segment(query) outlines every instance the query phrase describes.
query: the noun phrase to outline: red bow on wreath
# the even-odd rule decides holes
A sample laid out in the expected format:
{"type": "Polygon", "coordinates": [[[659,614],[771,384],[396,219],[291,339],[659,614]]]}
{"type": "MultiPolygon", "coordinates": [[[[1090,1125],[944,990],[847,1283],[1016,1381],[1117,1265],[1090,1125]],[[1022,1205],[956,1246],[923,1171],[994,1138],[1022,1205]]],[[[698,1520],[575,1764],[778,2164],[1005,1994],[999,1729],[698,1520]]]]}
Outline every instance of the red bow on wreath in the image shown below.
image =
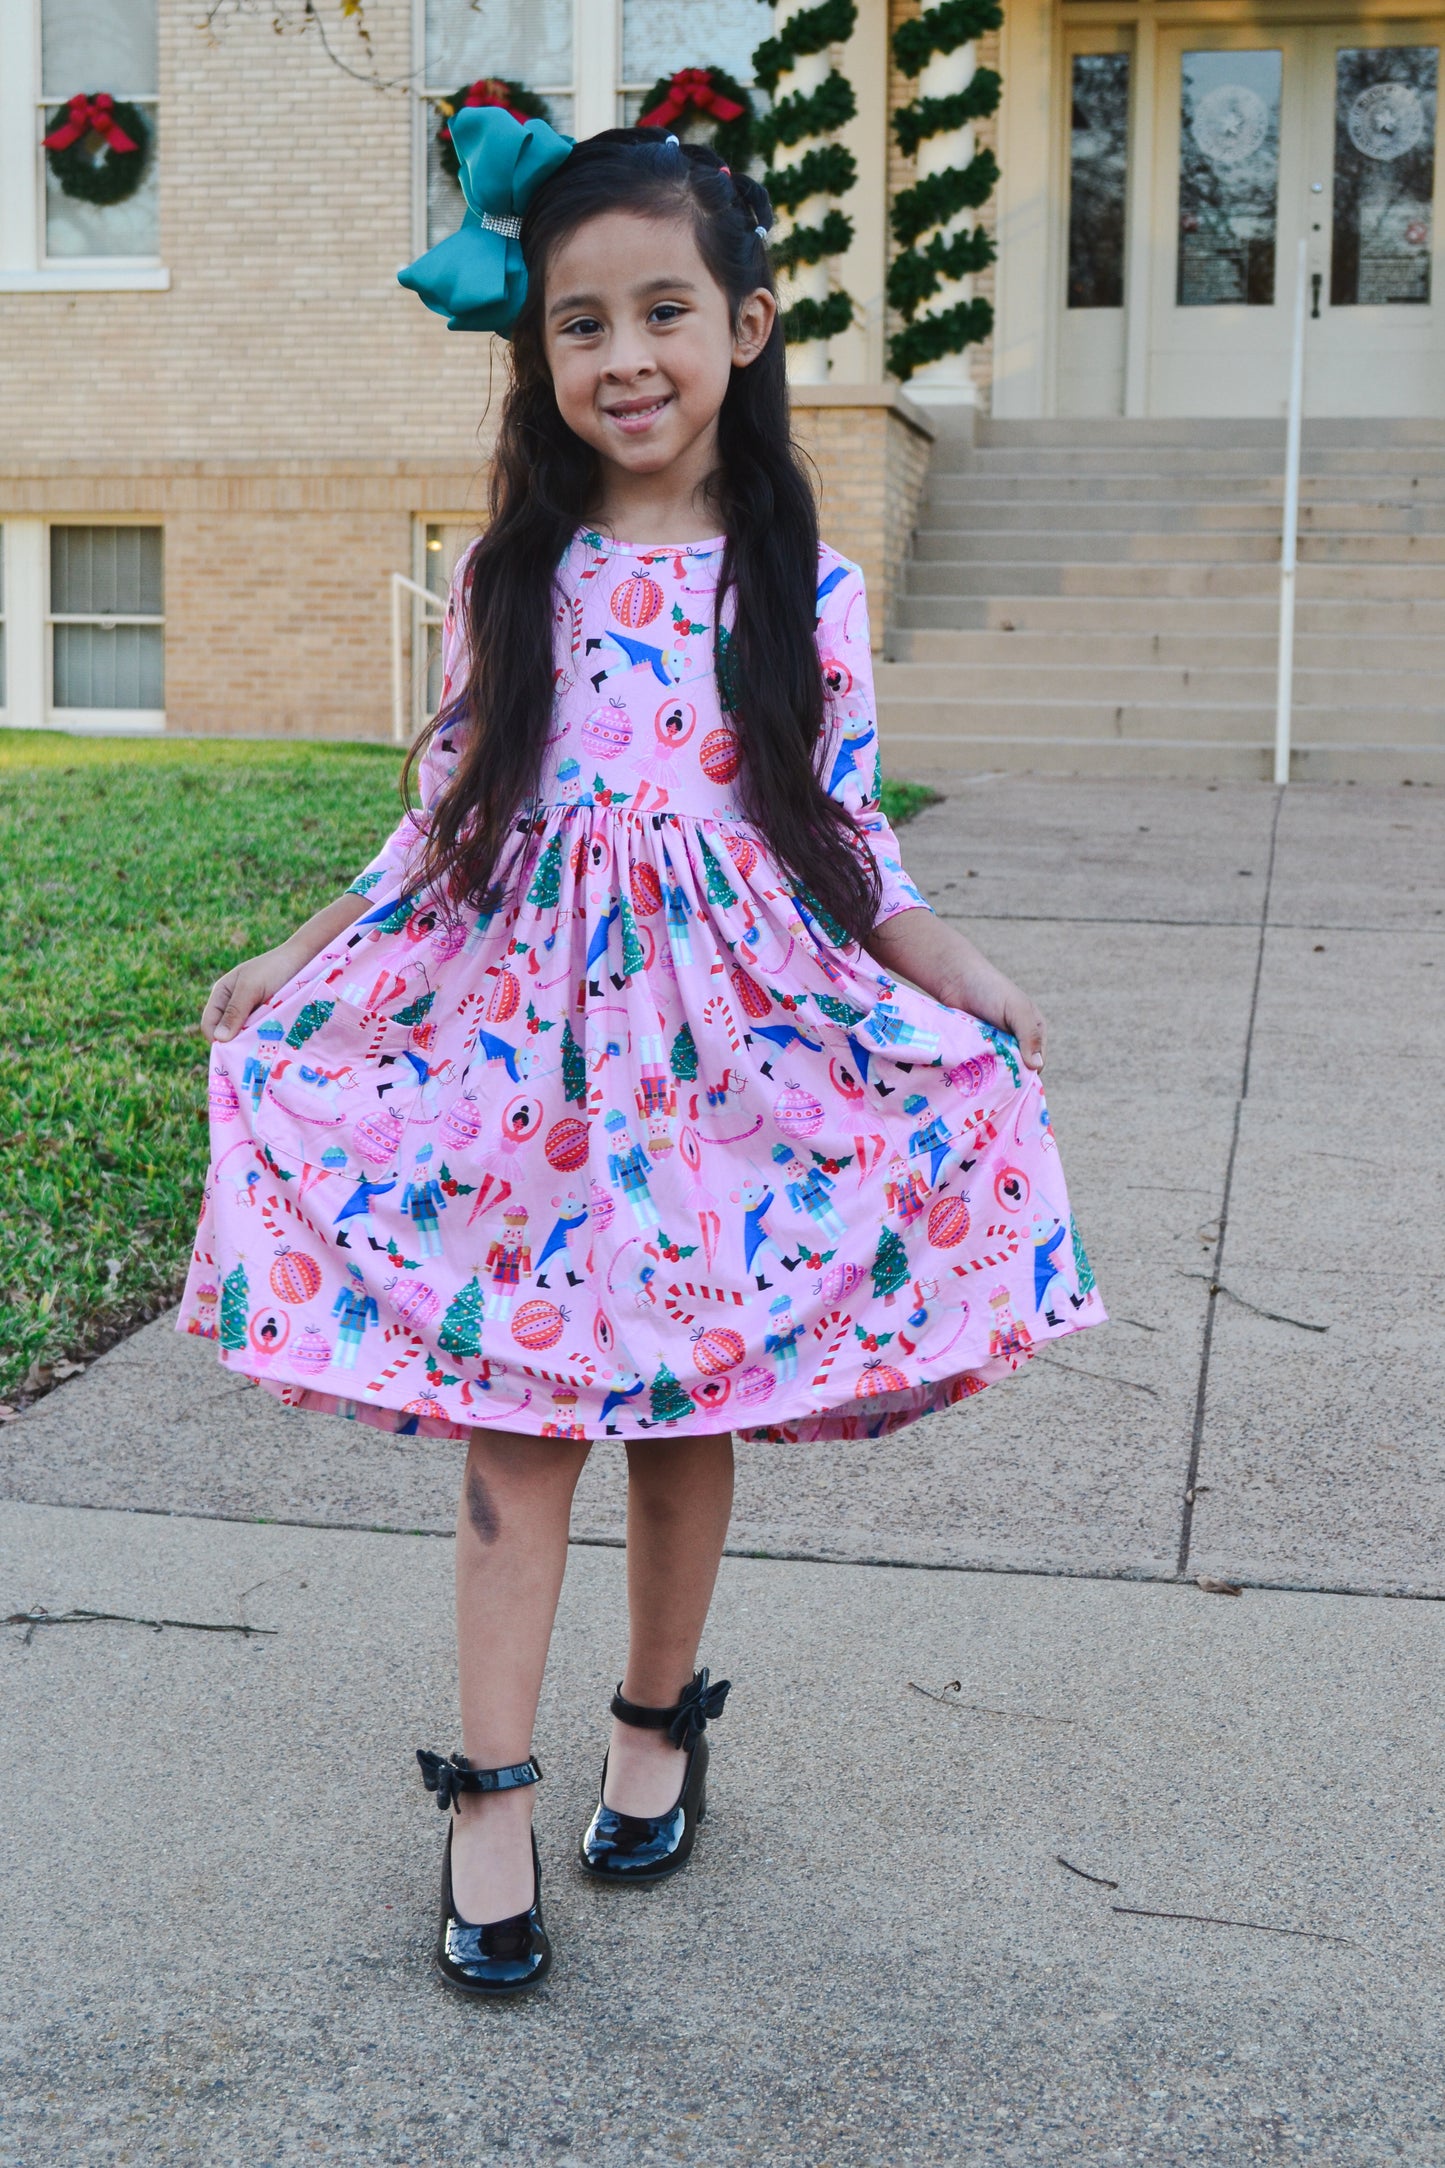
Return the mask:
{"type": "Polygon", "coordinates": [[[100,136],[112,151],[123,154],[136,152],[140,146],[118,125],[113,116],[114,99],[109,92],[93,94],[77,93],[68,101],[67,118],[43,140],[46,150],[66,150],[92,131],[100,136]]]}
{"type": "Polygon", "coordinates": [[[722,123],[738,119],[744,112],[743,106],[714,88],[710,70],[701,66],[677,70],[671,77],[666,97],[650,111],[640,116],[639,125],[665,127],[679,119],[689,107],[722,123]]]}
{"type": "MultiPolygon", "coordinates": [[[[497,79],[479,79],[470,85],[464,97],[453,108],[453,112],[467,108],[484,107],[496,107],[505,110],[515,119],[524,124],[530,116],[509,103],[507,83],[497,79]]],[[[445,118],[439,133],[451,134],[445,118]]]]}

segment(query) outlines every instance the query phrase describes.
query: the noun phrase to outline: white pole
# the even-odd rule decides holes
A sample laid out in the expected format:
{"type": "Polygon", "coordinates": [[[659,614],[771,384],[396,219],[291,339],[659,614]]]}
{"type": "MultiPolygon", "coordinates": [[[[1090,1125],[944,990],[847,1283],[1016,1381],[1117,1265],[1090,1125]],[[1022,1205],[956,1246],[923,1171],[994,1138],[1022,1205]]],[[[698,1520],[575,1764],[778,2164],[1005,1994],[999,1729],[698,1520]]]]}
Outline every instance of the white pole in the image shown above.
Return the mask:
{"type": "Polygon", "coordinates": [[[1301,237],[1298,248],[1287,430],[1287,453],[1283,508],[1274,783],[1281,786],[1289,781],[1298,522],[1304,359],[1307,242],[1301,237]]]}

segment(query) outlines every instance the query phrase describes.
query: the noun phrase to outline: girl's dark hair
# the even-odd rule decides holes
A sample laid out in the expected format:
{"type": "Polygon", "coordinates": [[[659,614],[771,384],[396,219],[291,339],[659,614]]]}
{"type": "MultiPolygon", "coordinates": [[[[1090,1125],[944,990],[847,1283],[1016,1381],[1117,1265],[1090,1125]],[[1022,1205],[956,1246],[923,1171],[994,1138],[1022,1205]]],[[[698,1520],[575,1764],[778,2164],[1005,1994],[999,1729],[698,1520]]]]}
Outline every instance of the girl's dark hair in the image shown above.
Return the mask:
{"type": "MultiPolygon", "coordinates": [[[[512,375],[494,451],[489,525],[473,551],[467,618],[470,669],[465,685],[413,749],[413,761],[432,732],[464,724],[458,767],[433,808],[421,884],[481,908],[492,902],[509,836],[536,792],[554,708],[554,632],[558,567],[574,535],[596,511],[597,456],[563,421],[556,403],[543,340],[545,274],[552,254],[586,220],[617,210],[653,217],[690,216],[702,259],[736,313],[748,293],[773,284],[765,241],[756,229],[773,223],[767,195],[749,176],[729,174],[708,147],[668,139],[656,128],[608,130],[583,141],[536,191],[523,218],[520,239],[529,292],[512,334],[512,375]]],[[[716,611],[720,631],[724,595],[735,592],[734,628],[725,650],[714,648],[720,693],[741,741],[743,805],[781,867],[814,906],[860,941],[873,929],[879,876],[850,815],[826,794],[815,767],[824,718],[824,686],[814,637],[819,535],[813,495],[791,436],[781,321],[750,366],[734,369],[718,418],[718,463],[708,489],[726,537],[716,611]]]]}

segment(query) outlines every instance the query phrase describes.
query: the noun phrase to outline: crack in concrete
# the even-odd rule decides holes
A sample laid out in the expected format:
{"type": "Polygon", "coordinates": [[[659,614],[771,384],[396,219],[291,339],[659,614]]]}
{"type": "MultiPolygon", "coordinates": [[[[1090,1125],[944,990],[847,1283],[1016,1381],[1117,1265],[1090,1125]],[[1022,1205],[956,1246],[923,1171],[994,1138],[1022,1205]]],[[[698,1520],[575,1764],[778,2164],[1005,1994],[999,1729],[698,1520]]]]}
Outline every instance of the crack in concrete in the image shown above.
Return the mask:
{"type": "Polygon", "coordinates": [[[1229,1228],[1229,1213],[1244,1103],[1248,1095],[1251,1063],[1267,935],[1271,929],[1269,912],[1280,822],[1287,786],[1276,786],[1267,864],[1259,917],[1255,967],[1246,1027],[1240,1088],[1235,1101],[1229,1150],[1227,1156],[1203,1332],[1189,1453],[1183,1488],[1177,1574],[1182,1581],[1188,1573],[1197,1484],[1205,1432],[1208,1385],[1214,1324],[1220,1297],[1220,1280],[1229,1228]]]}

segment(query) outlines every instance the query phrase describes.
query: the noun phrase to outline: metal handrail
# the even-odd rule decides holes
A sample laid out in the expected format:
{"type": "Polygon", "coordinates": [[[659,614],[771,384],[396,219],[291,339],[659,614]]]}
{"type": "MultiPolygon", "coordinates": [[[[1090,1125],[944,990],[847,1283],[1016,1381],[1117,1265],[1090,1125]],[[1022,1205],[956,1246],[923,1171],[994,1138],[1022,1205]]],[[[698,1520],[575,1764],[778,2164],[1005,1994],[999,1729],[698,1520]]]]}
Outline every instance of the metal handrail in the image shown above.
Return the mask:
{"type": "Polygon", "coordinates": [[[1276,786],[1289,781],[1292,714],[1293,667],[1304,360],[1307,241],[1301,237],[1298,247],[1296,290],[1287,421],[1287,452],[1283,511],[1274,778],[1276,786]]]}
{"type": "MultiPolygon", "coordinates": [[[[441,626],[445,617],[445,600],[403,574],[393,572],[391,576],[392,722],[392,742],[398,746],[408,743],[409,734],[406,725],[407,691],[403,644],[403,592],[413,596],[413,638],[418,627],[431,623],[441,626]],[[425,606],[419,612],[416,607],[416,599],[425,606]],[[428,611],[434,611],[436,616],[428,617],[428,611]]],[[[413,651],[413,670],[416,659],[413,651]]]]}

